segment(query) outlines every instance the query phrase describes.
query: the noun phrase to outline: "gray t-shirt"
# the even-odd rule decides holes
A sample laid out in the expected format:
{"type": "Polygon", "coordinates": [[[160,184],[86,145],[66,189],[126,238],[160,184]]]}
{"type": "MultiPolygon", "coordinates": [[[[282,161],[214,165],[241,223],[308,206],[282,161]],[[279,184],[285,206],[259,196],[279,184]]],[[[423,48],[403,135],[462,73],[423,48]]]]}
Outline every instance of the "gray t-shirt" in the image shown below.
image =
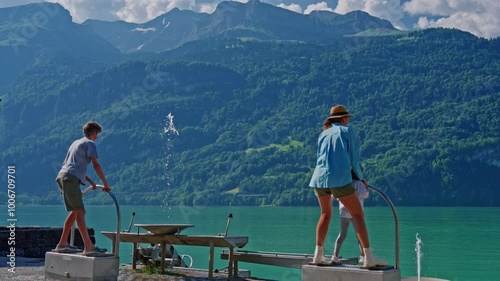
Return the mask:
{"type": "Polygon", "coordinates": [[[94,156],[98,157],[97,151],[95,143],[91,140],[85,137],[84,137],[73,142],[69,148],[65,159],[62,167],[59,173],[65,172],[75,176],[79,178],[82,184],[86,183],[85,182],[86,174],[88,165],[91,161],[90,157],[94,156]]]}

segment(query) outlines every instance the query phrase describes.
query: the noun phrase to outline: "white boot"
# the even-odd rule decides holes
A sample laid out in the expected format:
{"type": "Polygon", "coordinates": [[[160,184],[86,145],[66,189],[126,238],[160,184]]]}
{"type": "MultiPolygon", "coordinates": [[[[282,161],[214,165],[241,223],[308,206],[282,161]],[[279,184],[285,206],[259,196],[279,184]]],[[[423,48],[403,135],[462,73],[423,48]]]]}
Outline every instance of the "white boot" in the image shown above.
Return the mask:
{"type": "Polygon", "coordinates": [[[363,263],[363,267],[368,268],[374,267],[378,265],[379,266],[387,265],[387,261],[384,260],[379,258],[374,255],[371,248],[364,248],[365,257],[363,263]]]}
{"type": "Polygon", "coordinates": [[[364,264],[365,257],[360,255],[359,259],[359,263],[362,264],[364,264]]]}
{"type": "Polygon", "coordinates": [[[317,264],[321,263],[327,260],[325,258],[324,255],[324,250],[323,246],[319,246],[317,245],[315,249],[315,251],[312,263],[317,264]]]}

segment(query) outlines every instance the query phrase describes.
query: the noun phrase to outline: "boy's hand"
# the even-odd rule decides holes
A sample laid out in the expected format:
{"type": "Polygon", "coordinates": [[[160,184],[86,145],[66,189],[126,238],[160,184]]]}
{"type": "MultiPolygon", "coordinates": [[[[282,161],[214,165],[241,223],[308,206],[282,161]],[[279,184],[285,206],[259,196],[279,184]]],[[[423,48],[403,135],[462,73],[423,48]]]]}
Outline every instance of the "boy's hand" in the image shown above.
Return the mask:
{"type": "Polygon", "coordinates": [[[113,189],[108,185],[104,185],[106,186],[102,186],[102,190],[105,191],[110,191],[113,189]]]}

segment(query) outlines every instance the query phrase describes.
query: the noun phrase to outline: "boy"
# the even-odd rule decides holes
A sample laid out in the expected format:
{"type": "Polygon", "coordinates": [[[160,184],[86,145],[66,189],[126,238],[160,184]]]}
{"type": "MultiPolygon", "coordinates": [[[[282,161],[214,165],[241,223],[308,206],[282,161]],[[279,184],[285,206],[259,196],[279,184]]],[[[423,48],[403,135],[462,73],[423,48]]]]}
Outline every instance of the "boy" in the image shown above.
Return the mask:
{"type": "Polygon", "coordinates": [[[85,219],[85,212],[80,185],[85,185],[84,181],[90,183],[93,190],[97,188],[95,183],[86,174],[88,165],[91,161],[95,171],[104,184],[103,191],[110,191],[111,188],[107,180],[97,159],[98,157],[95,142],[98,136],[102,131],[102,127],[96,122],[87,122],[83,127],[84,137],[73,142],[69,148],[65,159],[61,169],[56,179],[56,181],[62,193],[64,199],[66,210],[70,212],[65,221],[63,231],[59,242],[54,251],[59,252],[74,252],[78,251],[76,247],[69,245],[67,242],[71,228],[76,220],[76,222],[84,243],[84,248],[83,255],[89,256],[93,256],[102,254],[99,248],[93,245],[88,234],[85,219]]]}

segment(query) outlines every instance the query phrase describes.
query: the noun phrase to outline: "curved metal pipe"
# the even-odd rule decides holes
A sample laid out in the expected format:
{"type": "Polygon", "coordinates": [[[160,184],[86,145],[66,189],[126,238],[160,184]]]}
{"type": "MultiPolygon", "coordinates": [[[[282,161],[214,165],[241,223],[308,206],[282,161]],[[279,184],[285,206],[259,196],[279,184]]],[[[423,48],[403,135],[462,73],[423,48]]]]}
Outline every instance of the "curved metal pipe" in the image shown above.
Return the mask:
{"type": "Polygon", "coordinates": [[[400,250],[399,235],[399,223],[397,214],[394,206],[392,202],[388,196],[378,188],[374,186],[370,185],[369,184],[370,189],[374,190],[377,193],[385,200],[391,209],[394,217],[395,223],[395,255],[396,263],[395,265],[396,269],[399,269],[400,250]]]}
{"type": "MultiPolygon", "coordinates": [[[[116,236],[112,250],[115,257],[118,257],[119,251],[120,232],[121,226],[121,217],[119,205],[117,200],[113,193],[110,191],[106,191],[111,197],[113,200],[116,208],[117,214],[117,227],[116,236]]],[[[73,224],[71,231],[70,244],[74,246],[74,241],[75,229],[73,224]]],[[[82,193],[82,198],[87,193],[92,190],[92,187],[87,187],[82,193]]],[[[99,185],[95,185],[99,188],[103,188],[105,186],[99,185]]]]}

